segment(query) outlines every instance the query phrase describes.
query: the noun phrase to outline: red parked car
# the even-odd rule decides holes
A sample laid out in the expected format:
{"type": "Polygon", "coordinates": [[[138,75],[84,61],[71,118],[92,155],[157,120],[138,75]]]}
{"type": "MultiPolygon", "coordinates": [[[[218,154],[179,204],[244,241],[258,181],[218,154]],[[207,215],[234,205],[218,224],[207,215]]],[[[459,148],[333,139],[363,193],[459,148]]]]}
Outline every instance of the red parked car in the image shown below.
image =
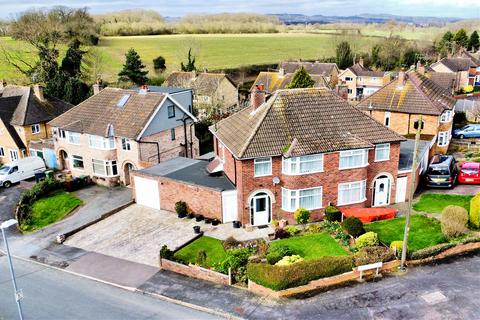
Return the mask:
{"type": "Polygon", "coordinates": [[[460,172],[458,178],[458,182],[462,184],[480,184],[480,163],[476,163],[466,162],[461,167],[460,172]]]}

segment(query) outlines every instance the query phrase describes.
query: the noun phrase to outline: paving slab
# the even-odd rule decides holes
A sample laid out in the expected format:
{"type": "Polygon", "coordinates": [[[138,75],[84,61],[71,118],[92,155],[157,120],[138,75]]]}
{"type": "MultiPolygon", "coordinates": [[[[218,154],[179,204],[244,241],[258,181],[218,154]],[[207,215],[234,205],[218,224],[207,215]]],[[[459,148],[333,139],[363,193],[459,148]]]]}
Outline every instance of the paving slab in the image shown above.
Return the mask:
{"type": "Polygon", "coordinates": [[[67,270],[108,282],[131,288],[136,288],[146,281],[158,272],[158,268],[153,267],[104,255],[98,253],[92,252],[86,254],[76,261],[69,265],[66,269],[67,270]]]}

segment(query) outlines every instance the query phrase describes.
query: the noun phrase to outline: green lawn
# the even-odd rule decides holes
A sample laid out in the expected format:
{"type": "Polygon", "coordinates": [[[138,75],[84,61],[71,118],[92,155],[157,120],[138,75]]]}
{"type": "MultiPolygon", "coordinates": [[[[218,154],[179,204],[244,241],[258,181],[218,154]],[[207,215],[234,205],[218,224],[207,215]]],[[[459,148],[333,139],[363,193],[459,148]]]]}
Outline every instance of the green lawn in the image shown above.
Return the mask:
{"type": "Polygon", "coordinates": [[[198,250],[205,250],[207,257],[206,264],[209,266],[213,266],[218,263],[222,262],[225,259],[226,255],[224,248],[220,240],[206,236],[203,236],[189,244],[177,252],[175,254],[175,258],[185,263],[195,263],[198,250]]]}
{"type": "Polygon", "coordinates": [[[349,254],[329,235],[324,233],[301,236],[278,240],[271,242],[270,248],[281,245],[286,245],[296,253],[301,256],[306,260],[309,260],[324,256],[345,256],[349,254]]]}
{"type": "MultiPolygon", "coordinates": [[[[343,40],[349,41],[355,52],[369,52],[371,47],[382,40],[380,38],[357,35],[316,34],[302,33],[280,33],[276,34],[218,34],[139,36],[113,37],[102,37],[97,47],[103,58],[101,75],[104,80],[115,81],[124,61],[126,51],[130,48],[136,49],[153,76],[153,59],[160,55],[166,58],[167,71],[178,70],[181,61],[186,60],[188,49],[193,48],[196,53],[196,64],[199,69],[208,68],[209,70],[238,67],[243,65],[275,63],[285,59],[317,59],[334,56],[336,45],[343,40]]],[[[31,62],[35,57],[33,48],[28,44],[5,37],[0,37],[0,48],[4,48],[9,51],[16,51],[21,52],[21,57],[31,62]]],[[[0,55],[0,74],[10,82],[18,81],[21,76],[12,66],[2,60],[0,55]]],[[[66,46],[61,46],[62,57],[66,46]]]]}
{"type": "Polygon", "coordinates": [[[470,207],[470,200],[474,197],[469,195],[451,195],[443,194],[423,193],[419,201],[413,205],[413,209],[418,212],[437,213],[441,213],[444,208],[450,205],[455,205],[463,207],[468,211],[470,207]]]}
{"type": "Polygon", "coordinates": [[[31,215],[31,218],[20,226],[21,229],[26,232],[32,232],[62,219],[72,210],[83,203],[82,201],[70,193],[62,191],[55,194],[49,197],[40,199],[33,204],[31,215]]]}
{"type": "MultiPolygon", "coordinates": [[[[446,240],[442,233],[440,222],[433,218],[429,218],[422,215],[412,215],[411,220],[409,236],[409,242],[408,247],[411,252],[438,244],[446,241],[446,240]]],[[[393,219],[380,221],[364,225],[366,231],[372,231],[377,233],[381,242],[387,245],[396,240],[403,240],[404,229],[405,225],[405,218],[397,218],[393,219]]]]}

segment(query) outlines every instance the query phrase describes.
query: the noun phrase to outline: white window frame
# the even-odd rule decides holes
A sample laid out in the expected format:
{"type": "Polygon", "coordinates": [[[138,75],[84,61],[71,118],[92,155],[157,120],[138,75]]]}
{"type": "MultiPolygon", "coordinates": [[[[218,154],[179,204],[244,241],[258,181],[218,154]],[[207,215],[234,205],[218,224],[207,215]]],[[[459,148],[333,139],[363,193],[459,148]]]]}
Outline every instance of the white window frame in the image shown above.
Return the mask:
{"type": "Polygon", "coordinates": [[[32,134],[39,134],[41,130],[40,128],[40,124],[35,124],[31,125],[31,130],[32,134]]]}
{"type": "Polygon", "coordinates": [[[92,170],[94,175],[104,177],[114,177],[119,176],[118,165],[116,160],[112,160],[108,161],[102,160],[92,159],[92,170]],[[95,172],[95,165],[94,167],[95,162],[98,162],[97,165],[100,165],[100,161],[103,165],[105,174],[101,173],[95,172]],[[117,173],[113,175],[113,167],[116,167],[117,173]],[[108,168],[110,169],[111,175],[108,175],[108,168]]]}
{"type": "Polygon", "coordinates": [[[258,177],[271,176],[272,174],[272,158],[270,157],[262,157],[260,158],[255,158],[254,161],[254,177],[258,177]],[[261,164],[263,165],[268,163],[269,165],[269,169],[268,173],[264,174],[257,174],[256,170],[257,164],[261,164]]]}
{"type": "Polygon", "coordinates": [[[340,151],[339,154],[339,170],[344,170],[357,168],[361,168],[365,167],[369,165],[368,160],[368,149],[353,149],[355,150],[350,150],[340,151]],[[355,156],[355,154],[359,155],[361,151],[361,155],[363,159],[362,158],[363,162],[360,165],[356,166],[346,167],[342,167],[341,163],[342,163],[341,159],[343,158],[341,157],[348,157],[355,156]]]}
{"type": "Polygon", "coordinates": [[[19,157],[18,150],[10,149],[9,150],[9,156],[11,161],[15,161],[19,159],[19,157]],[[12,156],[13,155],[15,156],[12,156]]]}
{"type": "Polygon", "coordinates": [[[74,145],[79,145],[81,144],[80,140],[81,134],[76,132],[72,132],[68,131],[67,133],[68,143],[74,145]],[[74,141],[77,139],[75,138],[78,138],[78,142],[74,141]]]}
{"type": "Polygon", "coordinates": [[[384,115],[384,126],[389,127],[390,127],[391,123],[391,112],[386,111],[384,115]],[[387,122],[388,119],[388,124],[387,122]]]}
{"type": "Polygon", "coordinates": [[[71,168],[78,171],[84,171],[85,169],[85,161],[83,157],[83,156],[76,155],[72,155],[70,158],[71,164],[71,168]],[[82,161],[83,165],[83,168],[75,167],[74,166],[74,160],[78,160],[82,161]]]}
{"type": "Polygon", "coordinates": [[[114,137],[105,138],[100,136],[94,135],[89,135],[89,144],[90,148],[101,150],[111,150],[115,149],[115,141],[114,137]]]}
{"type": "Polygon", "coordinates": [[[5,150],[1,145],[0,148],[0,157],[5,157],[5,150]]]}
{"type": "Polygon", "coordinates": [[[308,196],[302,196],[300,195],[302,191],[319,189],[320,205],[319,207],[307,208],[309,207],[301,207],[308,210],[314,210],[323,208],[323,189],[322,185],[317,187],[308,188],[300,189],[292,189],[282,188],[282,210],[289,212],[294,212],[300,208],[300,198],[308,196]],[[295,202],[294,206],[292,206],[292,200],[296,201],[295,202]]]}
{"type": "Polygon", "coordinates": [[[286,175],[304,175],[322,172],[324,172],[324,154],[314,154],[310,155],[302,156],[286,158],[282,158],[282,173],[286,175]],[[317,170],[313,171],[301,171],[301,165],[305,163],[311,163],[314,162],[321,162],[321,168],[317,170]],[[308,159],[316,156],[320,158],[317,159],[308,159]]]}
{"type": "Polygon", "coordinates": [[[452,120],[452,116],[453,112],[450,110],[445,110],[441,115],[440,119],[440,123],[447,123],[451,121],[452,120]]]}
{"type": "Polygon", "coordinates": [[[443,147],[448,146],[449,142],[449,132],[447,131],[442,131],[438,133],[438,140],[437,144],[439,147],[443,147]],[[441,143],[441,137],[445,136],[445,142],[443,143],[441,143]]]}
{"type": "Polygon", "coordinates": [[[353,79],[353,77],[347,76],[346,78],[345,76],[345,81],[352,81],[353,79]]]}
{"type": "Polygon", "coordinates": [[[131,139],[125,138],[121,138],[121,147],[123,151],[132,151],[131,139]]]}
{"type": "Polygon", "coordinates": [[[367,200],[366,195],[366,180],[362,180],[360,181],[351,182],[345,183],[340,183],[338,186],[338,190],[337,205],[340,206],[362,203],[366,201],[367,200]],[[352,189],[354,185],[358,185],[356,184],[360,184],[360,191],[363,192],[363,197],[362,197],[358,200],[347,202],[343,200],[345,199],[341,199],[341,188],[344,186],[348,186],[350,190],[352,189]]]}
{"type": "Polygon", "coordinates": [[[56,132],[58,132],[57,136],[59,139],[66,140],[67,138],[67,133],[66,131],[62,129],[58,129],[58,131],[56,132]]]}
{"type": "Polygon", "coordinates": [[[390,143],[385,143],[383,144],[377,144],[375,147],[375,162],[387,161],[390,160],[390,143]],[[386,158],[379,158],[378,155],[378,151],[380,150],[388,150],[386,158]]]}

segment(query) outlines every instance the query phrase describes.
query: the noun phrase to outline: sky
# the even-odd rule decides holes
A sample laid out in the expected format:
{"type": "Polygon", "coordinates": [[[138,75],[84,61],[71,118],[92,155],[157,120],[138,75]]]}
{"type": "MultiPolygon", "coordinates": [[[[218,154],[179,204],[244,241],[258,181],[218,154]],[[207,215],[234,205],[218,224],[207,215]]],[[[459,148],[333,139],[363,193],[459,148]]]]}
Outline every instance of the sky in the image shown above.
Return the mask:
{"type": "Polygon", "coordinates": [[[312,0],[251,0],[247,1],[235,0],[214,1],[210,0],[138,0],[132,1],[120,0],[0,0],[0,18],[7,18],[12,17],[21,12],[33,8],[43,8],[58,5],[73,7],[88,7],[92,13],[98,13],[136,8],[151,9],[158,11],[161,15],[176,17],[188,14],[234,12],[283,13],[295,13],[311,15],[317,14],[345,16],[366,13],[376,14],[383,13],[399,15],[416,16],[475,18],[480,19],[480,0],[312,0]]]}

